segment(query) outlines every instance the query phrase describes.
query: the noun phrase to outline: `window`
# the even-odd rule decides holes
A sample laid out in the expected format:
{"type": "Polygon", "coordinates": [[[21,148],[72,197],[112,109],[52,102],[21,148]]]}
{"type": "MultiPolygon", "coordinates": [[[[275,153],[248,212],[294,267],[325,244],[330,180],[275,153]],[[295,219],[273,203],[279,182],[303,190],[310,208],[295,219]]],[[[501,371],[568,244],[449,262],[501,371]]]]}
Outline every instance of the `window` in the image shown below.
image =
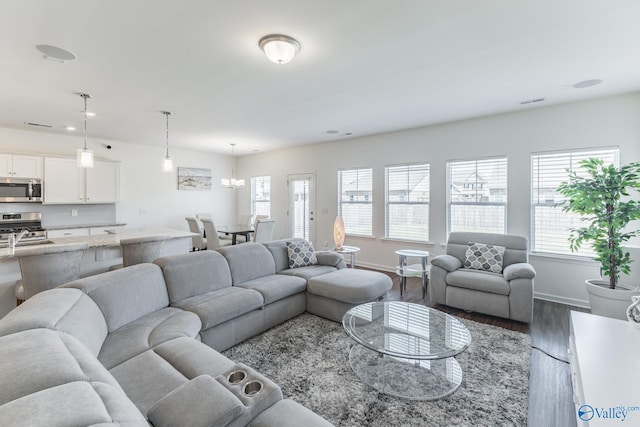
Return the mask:
{"type": "Polygon", "coordinates": [[[385,238],[391,238],[424,241],[428,240],[430,181],[430,164],[416,164],[414,165],[391,166],[385,168],[386,213],[385,218],[385,238]]]}
{"type": "Polygon", "coordinates": [[[569,175],[568,170],[581,174],[580,161],[592,157],[602,158],[606,164],[618,164],[619,150],[615,148],[603,149],[583,150],[536,154],[532,154],[532,251],[541,252],[591,257],[595,255],[591,247],[584,244],[578,252],[571,252],[568,240],[572,228],[581,227],[580,215],[570,212],[563,212],[561,207],[556,205],[564,201],[564,197],[555,190],[564,181],[568,180],[569,175]]]}
{"type": "Polygon", "coordinates": [[[251,178],[251,212],[253,216],[258,215],[265,215],[270,216],[270,176],[258,176],[251,178]]]}
{"type": "Polygon", "coordinates": [[[506,232],[507,182],[507,161],[506,157],[464,161],[447,161],[447,224],[448,232],[461,231],[504,233],[506,232]]]}
{"type": "Polygon", "coordinates": [[[339,196],[338,209],[338,213],[344,221],[346,234],[366,236],[372,236],[372,168],[363,168],[361,169],[344,170],[338,172],[338,192],[339,196]]]}

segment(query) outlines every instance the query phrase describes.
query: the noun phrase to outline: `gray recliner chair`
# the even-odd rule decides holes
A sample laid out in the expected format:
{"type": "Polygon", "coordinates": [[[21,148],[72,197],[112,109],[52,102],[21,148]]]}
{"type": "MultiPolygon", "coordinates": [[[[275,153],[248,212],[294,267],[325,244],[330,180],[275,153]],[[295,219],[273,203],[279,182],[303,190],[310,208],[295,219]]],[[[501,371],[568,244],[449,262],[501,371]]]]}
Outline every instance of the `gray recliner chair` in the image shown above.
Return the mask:
{"type": "MultiPolygon", "coordinates": [[[[532,322],[533,308],[533,296],[535,271],[528,261],[528,239],[523,236],[500,234],[463,232],[451,232],[446,248],[446,254],[434,257],[431,262],[431,276],[429,292],[432,302],[481,313],[528,323],[532,322]],[[475,268],[465,265],[470,242],[505,247],[500,273],[482,269],[482,262],[476,263],[475,268]]],[[[473,262],[474,256],[471,250],[469,260],[473,262]]],[[[490,264],[483,264],[488,268],[490,264]]]]}

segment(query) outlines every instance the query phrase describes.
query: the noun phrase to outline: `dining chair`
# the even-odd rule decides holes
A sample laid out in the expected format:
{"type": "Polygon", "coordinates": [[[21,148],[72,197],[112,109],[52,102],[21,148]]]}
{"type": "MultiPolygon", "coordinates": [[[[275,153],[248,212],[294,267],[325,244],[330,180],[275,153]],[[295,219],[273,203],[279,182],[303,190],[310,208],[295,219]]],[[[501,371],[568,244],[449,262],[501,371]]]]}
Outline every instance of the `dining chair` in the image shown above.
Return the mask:
{"type": "Polygon", "coordinates": [[[207,249],[207,239],[203,235],[203,231],[198,224],[198,220],[194,217],[186,217],[185,220],[187,221],[189,228],[192,233],[196,233],[198,234],[192,237],[192,246],[194,251],[204,250],[207,249]]]}
{"type": "Polygon", "coordinates": [[[162,256],[163,249],[168,236],[164,235],[158,235],[154,236],[135,238],[120,239],[120,244],[122,252],[123,262],[123,266],[126,267],[132,265],[144,263],[149,263],[162,256]]]}
{"type": "MultiPolygon", "coordinates": [[[[250,227],[254,230],[254,237],[258,221],[267,219],[270,217],[267,215],[256,215],[253,224],[251,224],[250,219],[250,217],[247,223],[241,222],[240,225],[242,226],[246,225],[250,227]]],[[[239,243],[243,243],[247,241],[246,240],[245,236],[240,236],[240,234],[237,238],[239,243]]]]}
{"type": "Polygon", "coordinates": [[[81,267],[83,253],[88,247],[87,243],[80,244],[46,245],[30,248],[22,248],[15,254],[19,262],[22,279],[15,283],[15,294],[19,304],[23,301],[38,293],[78,279],[81,267]]]}
{"type": "Polygon", "coordinates": [[[254,238],[254,243],[260,243],[267,242],[273,240],[273,228],[275,223],[275,219],[262,219],[257,222],[255,227],[254,238]]]}
{"type": "Polygon", "coordinates": [[[219,238],[217,230],[213,221],[209,219],[205,218],[202,220],[207,236],[207,249],[214,250],[220,247],[224,246],[231,245],[231,241],[225,240],[219,238]]]}

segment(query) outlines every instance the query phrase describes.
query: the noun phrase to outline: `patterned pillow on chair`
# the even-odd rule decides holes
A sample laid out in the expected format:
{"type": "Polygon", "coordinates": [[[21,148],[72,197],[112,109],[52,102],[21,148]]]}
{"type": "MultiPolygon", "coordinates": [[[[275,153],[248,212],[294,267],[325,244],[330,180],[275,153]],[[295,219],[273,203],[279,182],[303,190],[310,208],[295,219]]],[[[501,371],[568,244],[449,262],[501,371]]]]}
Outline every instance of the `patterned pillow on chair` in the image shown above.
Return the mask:
{"type": "Polygon", "coordinates": [[[470,242],[466,251],[465,257],[464,267],[467,268],[488,271],[501,274],[504,256],[505,248],[506,247],[470,242]]]}
{"type": "Polygon", "coordinates": [[[289,261],[289,268],[297,268],[317,264],[317,258],[315,254],[314,249],[311,243],[303,240],[304,241],[287,242],[288,255],[289,261]]]}

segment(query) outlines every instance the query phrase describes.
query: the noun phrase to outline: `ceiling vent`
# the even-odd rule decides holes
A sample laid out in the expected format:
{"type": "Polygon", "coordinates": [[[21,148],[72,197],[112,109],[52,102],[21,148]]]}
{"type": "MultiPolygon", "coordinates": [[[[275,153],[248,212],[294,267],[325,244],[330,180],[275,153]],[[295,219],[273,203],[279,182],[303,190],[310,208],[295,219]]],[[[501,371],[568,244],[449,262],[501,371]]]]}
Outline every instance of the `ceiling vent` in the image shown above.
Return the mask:
{"type": "Polygon", "coordinates": [[[48,125],[39,123],[31,122],[25,122],[26,125],[37,127],[48,128],[53,128],[53,126],[52,125],[48,125]]]}
{"type": "Polygon", "coordinates": [[[546,100],[546,98],[542,97],[543,98],[539,98],[522,101],[520,103],[521,105],[525,105],[535,103],[542,102],[546,100]]]}

